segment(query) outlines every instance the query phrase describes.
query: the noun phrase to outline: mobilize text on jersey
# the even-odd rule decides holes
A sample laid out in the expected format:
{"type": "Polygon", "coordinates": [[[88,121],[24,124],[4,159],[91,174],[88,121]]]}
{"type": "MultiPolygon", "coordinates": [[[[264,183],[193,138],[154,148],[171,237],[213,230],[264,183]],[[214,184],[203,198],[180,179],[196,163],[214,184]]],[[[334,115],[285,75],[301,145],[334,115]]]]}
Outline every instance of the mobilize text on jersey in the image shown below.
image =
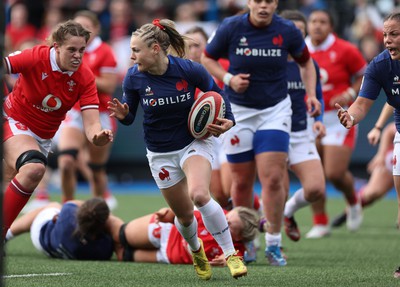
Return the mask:
{"type": "Polygon", "coordinates": [[[153,98],[151,99],[147,98],[143,98],[143,103],[144,105],[153,106],[160,105],[158,106],[166,105],[175,104],[187,101],[187,100],[191,99],[191,93],[189,92],[187,93],[175,96],[166,97],[162,98],[153,98]]]}

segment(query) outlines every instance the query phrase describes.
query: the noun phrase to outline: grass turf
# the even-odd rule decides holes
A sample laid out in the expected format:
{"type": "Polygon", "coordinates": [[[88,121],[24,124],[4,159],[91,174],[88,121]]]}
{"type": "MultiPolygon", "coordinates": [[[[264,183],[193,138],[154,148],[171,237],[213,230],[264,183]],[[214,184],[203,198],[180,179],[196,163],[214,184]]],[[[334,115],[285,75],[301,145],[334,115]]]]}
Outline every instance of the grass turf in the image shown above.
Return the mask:
{"type": "MultiPolygon", "coordinates": [[[[359,231],[351,233],[344,227],[334,229],[330,237],[316,240],[304,238],[305,233],[311,228],[311,216],[309,208],[304,208],[295,215],[303,236],[299,242],[292,242],[283,234],[283,242],[288,261],[287,267],[273,267],[268,265],[263,253],[265,243],[262,235],[260,235],[261,247],[258,253],[257,262],[248,265],[248,276],[237,280],[231,278],[228,268],[213,268],[212,279],[206,282],[198,280],[191,265],[177,265],[126,263],[116,262],[115,258],[110,262],[73,261],[49,259],[35,250],[27,233],[7,242],[3,283],[7,286],[38,286],[42,287],[49,286],[67,287],[72,286],[86,287],[115,286],[251,286],[400,286],[400,281],[393,278],[393,272],[400,263],[398,237],[400,232],[394,228],[397,211],[397,204],[395,199],[384,199],[364,211],[364,223],[359,231]]],[[[114,213],[125,220],[131,219],[154,211],[166,205],[164,199],[157,195],[142,195],[116,194],[119,205],[114,213]]],[[[342,198],[329,198],[327,208],[331,217],[341,212],[345,206],[342,198]]],[[[85,199],[88,195],[80,195],[79,198],[85,199]]],[[[55,201],[60,199],[54,196],[55,201]]]]}

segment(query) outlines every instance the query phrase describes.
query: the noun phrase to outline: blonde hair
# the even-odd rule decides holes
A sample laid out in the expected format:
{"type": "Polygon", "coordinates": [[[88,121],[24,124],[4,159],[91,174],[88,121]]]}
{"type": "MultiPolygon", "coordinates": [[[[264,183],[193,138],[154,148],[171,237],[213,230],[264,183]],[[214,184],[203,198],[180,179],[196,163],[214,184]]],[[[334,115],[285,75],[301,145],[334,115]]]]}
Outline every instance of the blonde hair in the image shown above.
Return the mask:
{"type": "Polygon", "coordinates": [[[254,209],[251,209],[246,207],[238,206],[240,207],[236,207],[232,210],[236,210],[242,222],[243,226],[242,232],[241,233],[242,241],[244,242],[248,242],[254,240],[258,234],[258,229],[259,217],[257,213],[254,209]]]}
{"type": "Polygon", "coordinates": [[[132,33],[132,36],[138,37],[142,39],[145,44],[150,48],[153,43],[158,43],[165,54],[169,54],[170,53],[182,58],[184,58],[187,50],[185,40],[186,37],[180,34],[175,28],[175,24],[172,20],[166,19],[162,19],[160,20],[156,19],[152,23],[144,24],[138,29],[132,33]]]}

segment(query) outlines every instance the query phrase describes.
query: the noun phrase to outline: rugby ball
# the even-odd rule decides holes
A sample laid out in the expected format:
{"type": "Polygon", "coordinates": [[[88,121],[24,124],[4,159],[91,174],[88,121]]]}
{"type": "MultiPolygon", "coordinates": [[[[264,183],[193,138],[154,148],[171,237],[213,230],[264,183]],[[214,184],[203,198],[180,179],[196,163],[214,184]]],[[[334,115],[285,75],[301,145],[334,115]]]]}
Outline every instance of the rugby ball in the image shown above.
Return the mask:
{"type": "Polygon", "coordinates": [[[205,139],[211,136],[211,134],[207,129],[208,124],[215,124],[218,117],[219,118],[225,118],[225,103],[223,97],[219,93],[212,91],[208,91],[203,94],[197,98],[193,104],[189,113],[188,121],[188,125],[189,131],[192,136],[197,139],[205,139]]]}

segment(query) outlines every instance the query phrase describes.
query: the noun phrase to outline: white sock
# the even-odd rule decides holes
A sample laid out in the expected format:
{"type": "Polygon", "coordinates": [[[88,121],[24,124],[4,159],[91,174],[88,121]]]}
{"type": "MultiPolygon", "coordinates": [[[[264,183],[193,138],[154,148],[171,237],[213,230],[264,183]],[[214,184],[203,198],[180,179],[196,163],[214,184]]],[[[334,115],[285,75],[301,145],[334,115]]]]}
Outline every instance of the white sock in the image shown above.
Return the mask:
{"type": "Polygon", "coordinates": [[[297,210],[306,206],[310,204],[311,203],[307,201],[304,196],[304,192],[303,188],[299,188],[293,195],[286,203],[285,205],[284,214],[285,217],[292,217],[297,210]]]}
{"type": "Polygon", "coordinates": [[[14,236],[10,229],[8,229],[6,235],[5,240],[7,241],[13,238],[14,236]]]}
{"type": "Polygon", "coordinates": [[[198,225],[196,217],[193,217],[193,221],[190,225],[186,227],[181,224],[175,216],[174,223],[175,225],[178,230],[189,246],[192,251],[197,251],[200,249],[200,245],[197,234],[197,229],[198,225]]]}
{"type": "Polygon", "coordinates": [[[267,232],[265,234],[265,238],[267,247],[270,246],[279,246],[280,248],[282,239],[281,233],[275,233],[271,234],[267,232]]]}
{"type": "Polygon", "coordinates": [[[235,249],[233,243],[229,228],[225,215],[220,205],[212,198],[208,203],[203,206],[198,208],[202,216],[203,221],[206,228],[211,234],[217,242],[224,252],[225,258],[235,253],[235,249]]]}

